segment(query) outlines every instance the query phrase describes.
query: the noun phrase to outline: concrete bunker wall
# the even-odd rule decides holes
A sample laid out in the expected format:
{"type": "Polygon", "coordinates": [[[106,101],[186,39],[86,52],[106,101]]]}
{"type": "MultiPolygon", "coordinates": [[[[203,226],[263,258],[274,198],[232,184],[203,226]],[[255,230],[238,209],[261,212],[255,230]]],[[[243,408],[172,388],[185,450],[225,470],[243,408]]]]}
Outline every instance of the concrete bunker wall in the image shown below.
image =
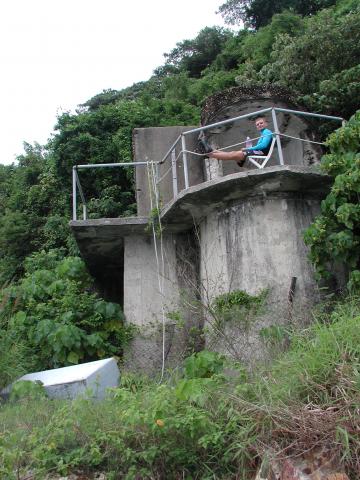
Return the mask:
{"type": "Polygon", "coordinates": [[[268,290],[263,311],[252,324],[245,324],[235,319],[224,328],[224,335],[220,335],[213,331],[207,338],[207,347],[234,355],[240,360],[250,364],[266,356],[266,350],[259,334],[263,328],[278,325],[288,325],[294,323],[308,323],[310,316],[310,308],[320,299],[319,290],[315,281],[313,269],[307,258],[307,251],[301,234],[319,212],[319,199],[305,198],[301,195],[277,192],[271,195],[250,197],[230,203],[226,208],[215,211],[201,222],[201,281],[204,301],[211,301],[218,295],[236,290],[244,290],[250,294],[257,295],[264,289],[268,290]],[[296,278],[293,300],[289,303],[289,293],[293,278],[296,278]]]}
{"type": "MultiPolygon", "coordinates": [[[[297,143],[283,142],[285,166],[271,166],[261,170],[256,169],[240,170],[234,162],[213,163],[215,174],[208,175],[205,158],[188,154],[189,179],[190,187],[184,191],[184,174],[181,154],[177,166],[179,195],[173,199],[171,164],[169,160],[160,166],[159,177],[164,177],[159,187],[163,228],[163,251],[158,250],[159,266],[156,257],[154,239],[146,227],[149,220],[150,206],[147,167],[136,167],[138,216],[124,219],[103,219],[71,222],[82,255],[99,278],[105,278],[108,267],[117,259],[115,269],[123,277],[117,284],[123,291],[123,305],[127,322],[137,325],[138,331],[126,354],[125,361],[129,368],[149,373],[160,372],[164,354],[165,367],[174,366],[189,352],[203,347],[201,332],[205,323],[212,323],[206,308],[219,294],[240,290],[256,295],[263,289],[269,289],[264,312],[250,325],[228,323],[224,336],[206,335],[207,348],[229,353],[249,364],[267,355],[259,335],[262,328],[275,325],[307,321],[309,310],[319,297],[312,269],[302,237],[303,230],[311,223],[319,211],[320,203],[330,189],[331,179],[309,168],[320,158],[320,150],[305,142],[297,143]],[[291,282],[296,277],[295,294],[290,306],[288,299],[291,282]],[[164,343],[162,326],[163,318],[165,325],[164,343]],[[158,283],[159,272],[162,288],[158,283]]],[[[202,114],[203,125],[273,105],[294,108],[290,100],[279,93],[272,96],[270,91],[261,89],[252,97],[242,89],[233,89],[208,99],[202,114]]],[[[134,130],[134,162],[160,161],[180,134],[195,127],[159,127],[134,130]]],[[[307,139],[311,138],[311,124],[301,119],[284,115],[279,117],[280,131],[307,139]]],[[[219,145],[239,142],[239,127],[229,124],[226,128],[212,129],[209,133],[219,145]]],[[[186,136],[186,149],[194,152],[199,151],[198,134],[186,136]]],[[[243,137],[255,135],[252,121],[240,129],[243,137]]],[[[110,295],[122,297],[117,290],[110,295]]],[[[176,149],[176,156],[180,153],[180,142],[176,149]]]]}
{"type": "Polygon", "coordinates": [[[163,353],[166,367],[174,366],[192,350],[200,348],[199,337],[195,333],[201,331],[203,324],[202,316],[195,311],[198,295],[198,283],[199,259],[198,248],[193,235],[190,231],[183,234],[164,234],[162,241],[162,250],[160,250],[160,239],[157,243],[159,265],[156,258],[154,240],[148,236],[129,236],[125,238],[124,295],[124,311],[127,322],[136,325],[139,329],[126,354],[126,365],[131,369],[151,373],[161,371],[163,353]],[[163,352],[163,320],[165,325],[164,348],[163,352]],[[188,307],[193,304],[194,310],[188,307]]]}
{"type": "MultiPolygon", "coordinates": [[[[143,161],[161,161],[166,153],[181,134],[196,127],[187,127],[176,126],[172,127],[136,128],[133,133],[133,139],[134,161],[138,162],[143,161]]],[[[136,168],[136,193],[138,212],[138,216],[143,216],[148,215],[150,210],[149,181],[147,170],[146,168],[136,168]]],[[[159,194],[162,205],[167,204],[173,197],[173,188],[171,166],[171,156],[169,156],[163,164],[159,166],[158,175],[162,179],[159,185],[159,194]]],[[[203,168],[203,159],[188,152],[188,173],[190,186],[199,184],[205,180],[203,168]]],[[[179,154],[181,150],[181,142],[178,142],[175,149],[175,154],[178,158],[177,163],[177,167],[178,191],[185,189],[183,158],[179,154]]],[[[186,135],[186,149],[190,151],[197,151],[198,147],[197,135],[186,135]]]]}

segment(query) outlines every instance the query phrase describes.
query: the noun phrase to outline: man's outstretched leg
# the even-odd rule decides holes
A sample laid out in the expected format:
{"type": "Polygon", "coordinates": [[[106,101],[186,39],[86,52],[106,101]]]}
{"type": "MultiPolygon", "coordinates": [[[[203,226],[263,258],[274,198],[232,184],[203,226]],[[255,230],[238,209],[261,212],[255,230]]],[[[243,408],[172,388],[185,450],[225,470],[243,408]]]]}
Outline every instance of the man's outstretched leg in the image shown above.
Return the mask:
{"type": "Polygon", "coordinates": [[[246,152],[241,150],[237,151],[231,151],[229,152],[219,151],[213,148],[210,143],[204,135],[199,139],[202,144],[205,152],[209,158],[214,158],[218,160],[231,160],[236,161],[241,168],[244,164],[246,159],[246,152]]]}
{"type": "Polygon", "coordinates": [[[209,158],[214,158],[218,160],[231,160],[236,161],[237,164],[242,168],[244,164],[246,159],[246,153],[240,150],[241,151],[233,151],[227,152],[215,150],[212,151],[208,153],[209,158]]]}

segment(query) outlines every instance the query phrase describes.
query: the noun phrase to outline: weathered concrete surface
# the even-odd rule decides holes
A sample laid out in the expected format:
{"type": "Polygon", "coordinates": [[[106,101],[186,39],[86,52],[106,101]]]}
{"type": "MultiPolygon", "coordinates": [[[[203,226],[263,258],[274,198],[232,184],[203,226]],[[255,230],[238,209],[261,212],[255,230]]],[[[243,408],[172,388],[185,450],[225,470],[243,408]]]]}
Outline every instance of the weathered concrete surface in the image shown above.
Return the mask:
{"type": "MultiPolygon", "coordinates": [[[[308,167],[291,166],[277,167],[251,171],[212,180],[181,193],[178,199],[167,206],[162,212],[164,224],[170,226],[171,222],[178,221],[190,227],[195,224],[200,228],[199,242],[200,246],[200,284],[202,288],[202,303],[208,308],[217,295],[235,290],[244,290],[251,294],[258,294],[265,289],[269,290],[263,313],[255,320],[228,324],[223,332],[207,336],[207,347],[228,353],[249,364],[264,358],[267,352],[258,332],[273,325],[306,322],[309,316],[309,310],[320,298],[312,267],[307,257],[308,252],[304,244],[302,234],[319,212],[320,202],[330,189],[332,179],[308,167]],[[292,278],[296,278],[295,294],[291,303],[288,299],[292,278]]],[[[207,314],[208,325],[214,320],[207,314]]]]}
{"type": "Polygon", "coordinates": [[[89,271],[95,280],[97,289],[104,299],[122,304],[123,302],[123,282],[124,260],[124,236],[135,233],[144,234],[148,223],[148,218],[138,217],[130,217],[128,218],[100,219],[71,221],[70,225],[83,258],[89,271]]]}
{"type": "MultiPolygon", "coordinates": [[[[249,87],[234,87],[208,98],[203,108],[201,121],[202,125],[207,125],[260,110],[273,107],[300,110],[305,109],[295,102],[291,95],[286,89],[269,85],[249,87]]],[[[280,133],[286,135],[300,138],[306,141],[298,141],[285,137],[281,137],[285,165],[297,165],[308,166],[319,162],[322,152],[318,145],[309,143],[305,140],[317,140],[314,136],[314,125],[309,117],[302,117],[292,114],[277,112],[276,116],[280,133]]],[[[254,138],[259,135],[254,125],[254,117],[210,129],[206,133],[209,140],[219,148],[236,144],[245,140],[247,136],[254,138]]],[[[225,161],[207,160],[206,179],[210,180],[216,176],[227,175],[239,171],[239,167],[232,161],[225,161]]],[[[279,164],[278,153],[276,147],[267,165],[270,166],[279,164]]],[[[270,130],[275,131],[270,111],[264,115],[268,121],[270,130]]],[[[249,162],[244,165],[247,170],[257,168],[249,162]]],[[[239,149],[245,146],[241,145],[230,149],[239,149]]]]}
{"type": "MultiPolygon", "coordinates": [[[[256,318],[236,318],[223,327],[222,334],[208,335],[208,344],[211,348],[235,355],[238,359],[250,364],[265,357],[264,345],[259,334],[263,328],[278,325],[287,325],[300,322],[304,325],[309,319],[309,310],[320,298],[312,267],[307,258],[308,253],[301,234],[319,212],[319,200],[300,198],[296,194],[276,192],[265,197],[252,197],[232,202],[227,209],[209,214],[201,223],[201,281],[204,291],[204,301],[211,302],[218,295],[236,290],[244,290],[250,294],[256,295],[267,288],[268,293],[263,310],[256,318]],[[289,294],[291,283],[295,276],[296,282],[293,301],[289,303],[289,294]]],[[[209,324],[213,323],[213,319],[208,317],[209,324]]]]}
{"type": "MultiPolygon", "coordinates": [[[[134,161],[161,161],[166,153],[180,135],[184,132],[197,127],[189,127],[175,126],[169,127],[139,128],[134,130],[133,139],[134,161]]],[[[147,168],[136,168],[136,183],[138,214],[140,216],[148,215],[150,210],[149,183],[147,168]]],[[[171,156],[169,155],[165,162],[159,166],[159,176],[164,177],[159,185],[159,194],[163,205],[169,202],[173,197],[173,184],[171,168],[171,156]]],[[[189,185],[195,185],[204,181],[203,164],[203,159],[188,152],[187,157],[189,181],[189,185]]],[[[178,192],[184,188],[184,180],[183,159],[181,154],[177,161],[178,192]]],[[[186,150],[191,151],[198,151],[197,135],[186,135],[186,150]]],[[[175,149],[176,158],[178,157],[181,150],[181,142],[178,142],[175,149]]]]}
{"type": "Polygon", "coordinates": [[[188,225],[189,228],[200,219],[212,212],[221,208],[225,209],[230,202],[244,198],[261,195],[264,199],[268,194],[278,192],[291,192],[301,197],[319,199],[325,198],[332,184],[332,179],[313,168],[297,166],[275,166],[263,169],[250,170],[214,179],[192,187],[180,193],[175,201],[170,202],[162,211],[162,220],[168,229],[172,229],[174,224],[188,225]]]}
{"type": "Polygon", "coordinates": [[[194,345],[190,332],[202,328],[202,317],[196,314],[189,306],[196,298],[197,272],[197,257],[192,235],[180,235],[164,234],[162,240],[156,239],[156,245],[159,263],[157,263],[153,239],[139,236],[129,236],[125,238],[124,299],[124,311],[127,322],[139,327],[138,334],[126,352],[125,361],[127,367],[149,373],[161,372],[163,356],[166,368],[176,365],[194,345]]]}
{"type": "MultiPolygon", "coordinates": [[[[119,386],[120,373],[114,358],[107,359],[66,367],[44,371],[27,374],[16,380],[41,381],[49,397],[54,398],[72,399],[82,395],[92,396],[92,398],[101,399],[105,397],[107,388],[119,386]]],[[[11,385],[0,393],[7,395],[11,392],[11,385]]]]}
{"type": "MultiPolygon", "coordinates": [[[[292,192],[300,197],[320,199],[324,198],[329,190],[332,183],[331,177],[322,174],[312,168],[293,166],[277,166],[259,170],[253,170],[229,175],[224,178],[218,178],[193,186],[179,194],[176,200],[168,203],[162,210],[161,219],[166,233],[178,233],[191,230],[200,219],[214,211],[222,208],[226,209],[229,202],[253,196],[261,196],[265,199],[268,194],[276,192],[292,192]]],[[[82,255],[91,272],[111,264],[123,264],[122,254],[124,247],[124,238],[130,236],[152,236],[152,231],[148,228],[149,217],[130,217],[122,218],[71,221],[70,225],[82,255]]]]}

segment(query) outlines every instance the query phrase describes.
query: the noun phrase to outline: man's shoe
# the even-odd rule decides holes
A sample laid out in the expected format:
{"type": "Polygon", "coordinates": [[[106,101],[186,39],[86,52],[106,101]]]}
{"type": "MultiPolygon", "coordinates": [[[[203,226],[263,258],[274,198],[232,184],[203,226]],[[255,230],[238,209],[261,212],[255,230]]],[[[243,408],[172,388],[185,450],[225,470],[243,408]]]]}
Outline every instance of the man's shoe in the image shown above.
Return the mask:
{"type": "Polygon", "coordinates": [[[205,153],[209,153],[213,151],[214,149],[210,144],[208,140],[205,137],[199,138],[202,145],[205,152],[205,153]]]}

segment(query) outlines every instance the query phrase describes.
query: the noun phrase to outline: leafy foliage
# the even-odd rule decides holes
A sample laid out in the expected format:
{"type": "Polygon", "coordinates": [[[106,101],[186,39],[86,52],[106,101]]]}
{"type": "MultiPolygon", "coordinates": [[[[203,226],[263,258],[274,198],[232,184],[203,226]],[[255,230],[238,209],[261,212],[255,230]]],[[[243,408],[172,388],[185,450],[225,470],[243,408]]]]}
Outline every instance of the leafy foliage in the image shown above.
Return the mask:
{"type": "MultiPolygon", "coordinates": [[[[237,84],[273,82],[291,88],[308,108],[349,118],[359,106],[360,14],[357,0],[339,0],[333,8],[318,12],[336,1],[266,0],[227,0],[219,9],[229,23],[246,22],[246,27],[237,32],[206,27],[195,39],[179,42],[151,78],[120,91],[106,90],[81,105],[76,113],[59,116],[55,136],[46,146],[26,144],[18,165],[0,166],[0,284],[17,281],[1,290],[0,315],[0,388],[28,370],[43,369],[120,354],[131,332],[122,325],[123,315],[118,305],[102,301],[95,292],[68,227],[71,169],[75,164],[120,162],[132,160],[132,129],[138,127],[198,124],[201,105],[207,96],[237,84]]],[[[110,478],[244,478],[255,470],[264,448],[293,449],[288,454],[299,455],[312,441],[329,446],[341,457],[351,479],[357,478],[360,453],[360,444],[353,432],[358,432],[360,316],[359,298],[348,298],[311,328],[296,335],[277,326],[261,332],[268,342],[281,342],[285,334],[291,348],[269,368],[259,369],[248,376],[243,367],[225,362],[223,356],[205,350],[186,359],[183,370],[174,373],[166,384],[158,385],[147,379],[125,374],[122,385],[106,401],[96,404],[85,399],[65,403],[46,400],[40,392],[19,384],[17,394],[20,401],[0,408],[0,420],[4,435],[0,435],[0,476],[10,480],[31,475],[41,479],[54,470],[63,475],[79,470],[89,474],[101,469],[110,478]],[[233,374],[226,375],[229,366],[233,374]]],[[[359,245],[359,158],[360,113],[328,138],[329,153],[322,161],[322,169],[334,178],[333,190],[322,205],[322,214],[305,233],[311,256],[320,274],[325,275],[333,260],[347,264],[351,289],[360,286],[359,245]]],[[[130,215],[135,212],[133,172],[129,169],[80,173],[91,217],[130,215]]],[[[226,319],[245,322],[260,308],[264,298],[237,291],[218,297],[210,308],[218,329],[226,319]]]]}
{"type": "Polygon", "coordinates": [[[360,220],[359,194],[360,188],[360,111],[358,111],[345,126],[332,133],[327,142],[331,152],[323,157],[321,167],[325,172],[334,177],[334,182],[331,191],[321,205],[321,215],[317,217],[314,223],[305,231],[305,243],[310,246],[310,257],[321,276],[329,275],[329,266],[334,261],[344,263],[349,270],[350,287],[360,286],[360,252],[359,248],[360,238],[359,224],[360,220]]]}
{"type": "Polygon", "coordinates": [[[360,389],[359,379],[360,313],[359,297],[351,297],[337,304],[326,320],[292,337],[290,350],[275,362],[271,368],[255,371],[247,377],[232,364],[232,375],[226,376],[220,356],[210,352],[194,355],[187,360],[184,378],[175,373],[166,384],[160,385],[152,381],[127,376],[120,388],[115,388],[106,400],[96,403],[86,399],[78,399],[72,402],[58,402],[39,397],[34,401],[20,402],[3,406],[0,410],[0,421],[6,434],[0,437],[0,474],[10,480],[31,474],[44,479],[49,472],[68,475],[76,471],[88,476],[100,471],[105,473],[107,478],[177,478],[252,478],[265,450],[279,451],[279,457],[283,459],[283,449],[291,457],[300,455],[313,442],[331,449],[332,456],[338,455],[350,479],[357,480],[360,443],[355,433],[360,426],[358,412],[360,389]]]}
{"type": "Polygon", "coordinates": [[[251,295],[244,291],[240,290],[235,290],[228,293],[220,295],[214,299],[213,303],[213,307],[215,311],[219,314],[223,314],[231,310],[235,307],[244,307],[247,309],[253,308],[258,309],[262,305],[267,292],[265,291],[258,295],[251,295]]]}
{"type": "MultiPolygon", "coordinates": [[[[229,0],[219,7],[220,12],[231,24],[243,19],[247,25],[237,32],[215,27],[205,27],[195,38],[178,42],[175,48],[165,54],[164,64],[158,67],[151,78],[119,91],[111,89],[105,90],[81,105],[75,114],[65,113],[59,116],[53,137],[46,146],[25,144],[25,154],[18,157],[18,164],[0,168],[0,285],[20,277],[24,274],[23,262],[28,255],[41,249],[64,248],[69,255],[77,255],[78,251],[68,226],[70,217],[71,171],[75,164],[126,162],[132,160],[132,130],[138,127],[175,125],[193,125],[199,123],[200,109],[207,96],[238,84],[277,83],[294,90],[299,100],[311,109],[349,118],[358,107],[360,50],[360,9],[356,0],[325,0],[306,2],[299,0],[281,0],[274,2],[259,0],[229,0]]],[[[133,172],[130,168],[83,170],[80,175],[90,218],[128,216],[136,212],[133,172]]]]}
{"type": "Polygon", "coordinates": [[[231,35],[230,31],[217,27],[206,27],[199,33],[195,39],[191,40],[187,40],[177,43],[176,47],[169,53],[164,55],[166,59],[164,67],[156,72],[162,74],[170,72],[173,73],[180,71],[186,71],[190,77],[198,78],[206,67],[210,66],[222,49],[226,41],[231,35]]]}
{"type": "Polygon", "coordinates": [[[184,373],[185,377],[189,379],[200,378],[209,378],[216,374],[220,373],[223,369],[225,364],[225,357],[215,352],[208,351],[204,350],[193,354],[186,359],[184,363],[184,373]]]}
{"type": "Polygon", "coordinates": [[[312,93],[317,90],[321,81],[329,79],[335,74],[354,66],[360,62],[359,36],[360,14],[355,14],[338,17],[331,12],[326,10],[318,15],[307,19],[304,34],[297,37],[292,37],[287,33],[278,36],[271,54],[271,61],[260,73],[264,81],[272,82],[291,87],[296,91],[304,93],[312,93]]]}
{"type": "Polygon", "coordinates": [[[320,10],[335,4],[337,0],[313,0],[309,1],[299,0],[278,0],[271,2],[264,0],[228,0],[219,7],[219,11],[223,17],[226,23],[232,25],[244,23],[249,27],[257,29],[267,25],[275,14],[280,13],[285,10],[291,10],[303,16],[313,15],[320,10]]]}
{"type": "Polygon", "coordinates": [[[62,252],[52,250],[47,253],[41,252],[26,259],[26,276],[16,285],[2,290],[2,308],[1,315],[8,337],[14,338],[14,344],[24,343],[29,355],[26,368],[37,370],[58,367],[115,355],[120,356],[124,345],[131,335],[131,328],[123,327],[123,316],[119,305],[101,300],[95,293],[91,293],[92,282],[81,259],[77,257],[62,258],[62,252]]]}
{"type": "Polygon", "coordinates": [[[318,91],[310,95],[303,97],[303,101],[308,105],[311,110],[316,111],[321,111],[325,113],[336,115],[342,115],[348,119],[354,111],[358,108],[360,95],[360,64],[335,74],[330,78],[320,82],[318,91]]]}

